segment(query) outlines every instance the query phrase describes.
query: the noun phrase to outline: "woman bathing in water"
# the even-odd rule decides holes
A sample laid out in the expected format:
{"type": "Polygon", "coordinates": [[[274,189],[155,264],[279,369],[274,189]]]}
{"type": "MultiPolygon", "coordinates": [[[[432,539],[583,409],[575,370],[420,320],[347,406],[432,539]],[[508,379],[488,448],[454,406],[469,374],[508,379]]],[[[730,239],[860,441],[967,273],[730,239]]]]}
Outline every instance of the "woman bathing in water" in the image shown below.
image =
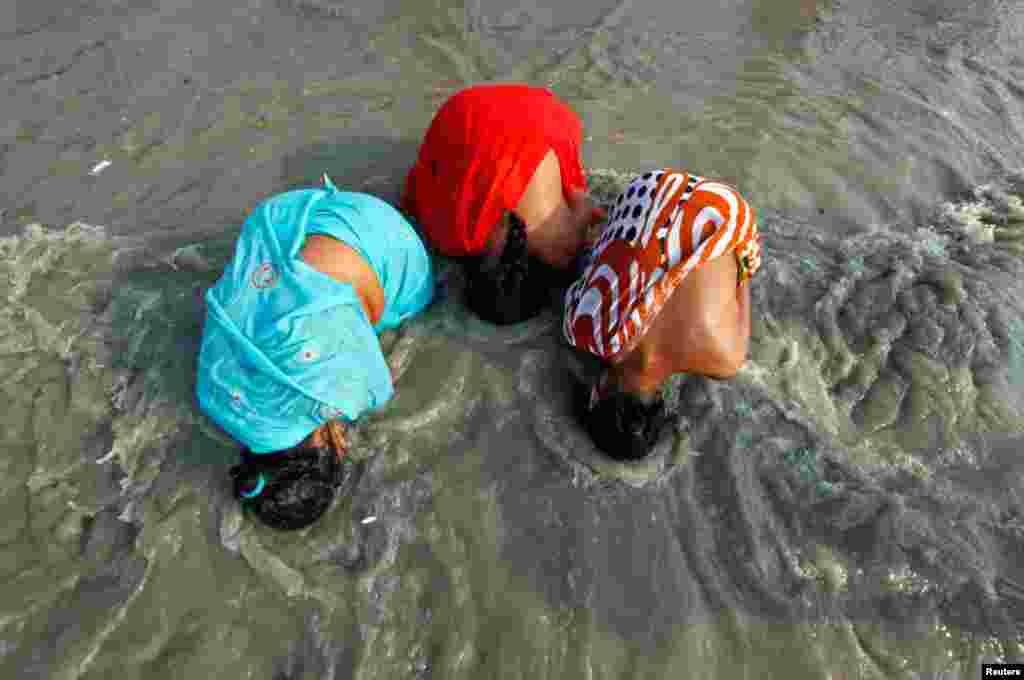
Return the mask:
{"type": "Polygon", "coordinates": [[[576,414],[597,446],[615,458],[634,459],[646,456],[669,419],[659,389],[673,373],[688,372],[719,378],[733,377],[746,359],[750,332],[749,279],[760,267],[760,240],[753,212],[745,200],[729,186],[668,168],[636,177],[611,205],[609,220],[586,259],[582,274],[568,290],[564,300],[563,333],[570,346],[599,358],[602,369],[598,378],[589,384],[577,383],[576,414]]]}
{"type": "Polygon", "coordinates": [[[477,316],[497,324],[517,323],[535,315],[551,302],[552,291],[570,283],[572,262],[582,247],[587,228],[604,217],[603,212],[594,208],[585,193],[586,182],[579,156],[582,126],[577,115],[546,89],[516,84],[493,84],[470,87],[455,94],[439,109],[426,134],[416,162],[408,176],[402,202],[403,208],[419,222],[428,241],[444,255],[465,258],[468,306],[477,316]]]}
{"type": "Polygon", "coordinates": [[[670,169],[637,178],[617,200],[600,239],[593,246],[585,241],[588,228],[609,217],[590,203],[579,155],[582,129],[578,116],[547,90],[523,85],[481,85],[458,92],[436,113],[406,184],[402,206],[420,222],[428,240],[444,255],[465,257],[468,307],[480,317],[501,325],[531,318],[549,303],[552,290],[565,286],[585,268],[578,257],[582,249],[590,262],[566,295],[564,333],[571,345],[597,356],[604,367],[600,380],[581,389],[579,415],[595,442],[614,457],[637,458],[647,454],[668,418],[658,388],[674,372],[694,372],[722,378],[734,375],[745,359],[750,331],[749,290],[746,283],[759,265],[759,240],[751,209],[738,193],[727,186],[670,169]]]}
{"type": "Polygon", "coordinates": [[[430,257],[410,224],[392,206],[370,195],[338,191],[325,175],[325,188],[286,192],[260,203],[245,220],[233,257],[218,282],[205,293],[206,315],[198,364],[197,395],[201,408],[242,446],[241,464],[231,469],[235,495],[265,524],[282,529],[298,529],[314,523],[328,508],[342,479],[341,459],[347,449],[344,424],[387,402],[393,394],[392,380],[376,335],[421,312],[433,299],[434,280],[430,257]]]}

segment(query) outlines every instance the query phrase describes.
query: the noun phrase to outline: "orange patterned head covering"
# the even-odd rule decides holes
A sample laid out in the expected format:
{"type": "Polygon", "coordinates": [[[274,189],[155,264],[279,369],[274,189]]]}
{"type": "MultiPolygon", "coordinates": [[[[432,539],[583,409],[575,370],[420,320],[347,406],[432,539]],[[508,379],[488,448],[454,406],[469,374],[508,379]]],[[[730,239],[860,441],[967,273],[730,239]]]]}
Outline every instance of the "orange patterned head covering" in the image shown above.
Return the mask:
{"type": "Polygon", "coordinates": [[[697,267],[728,252],[734,252],[740,268],[740,284],[750,278],[760,266],[760,240],[752,209],[733,187],[680,171],[667,169],[640,175],[629,184],[609,209],[609,221],[592,249],[582,276],[566,291],[562,334],[571,345],[613,363],[625,357],[647,330],[678,285],[697,267]]]}

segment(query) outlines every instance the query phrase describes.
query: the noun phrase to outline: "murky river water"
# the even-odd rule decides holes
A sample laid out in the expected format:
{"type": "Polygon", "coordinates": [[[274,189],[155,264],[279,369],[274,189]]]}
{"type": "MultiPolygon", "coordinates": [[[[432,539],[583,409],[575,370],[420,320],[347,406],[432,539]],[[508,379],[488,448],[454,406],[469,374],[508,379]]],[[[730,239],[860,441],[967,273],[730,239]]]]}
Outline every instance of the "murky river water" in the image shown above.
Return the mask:
{"type": "Polygon", "coordinates": [[[996,0],[739,0],[721,3],[628,0],[564,3],[428,0],[253,0],[230,3],[17,0],[0,8],[0,390],[0,677],[69,679],[614,678],[976,678],[979,659],[1024,657],[1024,103],[1024,5],[996,0]],[[198,412],[192,394],[200,321],[193,290],[217,279],[243,215],[259,198],[331,174],[337,184],[394,199],[432,114],[448,94],[468,83],[519,79],[550,86],[582,114],[595,192],[606,198],[636,170],[668,164],[734,182],[759,211],[765,240],[764,275],[757,277],[751,359],[734,382],[679,377],[665,390],[677,414],[676,428],[648,461],[622,466],[599,455],[569,416],[566,362],[557,345],[553,316],[501,331],[467,316],[453,269],[446,299],[384,341],[398,388],[393,404],[360,424],[345,497],[313,529],[278,535],[242,516],[226,485],[235,447],[198,412]]]}

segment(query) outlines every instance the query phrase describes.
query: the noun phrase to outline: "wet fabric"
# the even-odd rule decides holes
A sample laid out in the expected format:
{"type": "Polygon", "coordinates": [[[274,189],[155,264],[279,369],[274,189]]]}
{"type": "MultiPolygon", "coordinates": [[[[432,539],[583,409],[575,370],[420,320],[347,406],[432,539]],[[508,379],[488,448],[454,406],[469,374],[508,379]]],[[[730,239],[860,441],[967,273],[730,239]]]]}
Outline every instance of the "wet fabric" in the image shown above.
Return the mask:
{"type": "Polygon", "coordinates": [[[572,346],[613,362],[625,357],[643,336],[680,283],[698,267],[729,252],[735,253],[740,270],[739,284],[750,278],[760,266],[760,241],[753,211],[739,193],[729,186],[680,171],[668,169],[637,176],[617,198],[609,211],[609,220],[590,252],[582,274],[566,293],[564,301],[563,335],[572,346]]]}
{"type": "Polygon", "coordinates": [[[430,257],[410,224],[388,203],[366,194],[340,192],[326,179],[326,188],[292,191],[275,196],[259,204],[246,219],[233,256],[220,279],[206,294],[207,315],[199,358],[196,394],[203,410],[228,433],[255,453],[271,452],[293,447],[330,418],[353,420],[388,401],[393,393],[391,378],[376,332],[395,326],[425,308],[433,298],[434,280],[430,257]],[[376,328],[372,325],[354,288],[306,264],[298,255],[307,235],[313,232],[333,236],[361,253],[376,273],[385,292],[385,310],[376,328]]]}
{"type": "Polygon", "coordinates": [[[515,84],[473,86],[461,91],[449,99],[436,114],[427,132],[416,162],[407,178],[402,201],[403,208],[420,223],[428,240],[443,254],[449,256],[477,255],[482,253],[492,230],[506,211],[514,210],[539,164],[550,149],[554,151],[560,164],[563,192],[567,197],[573,190],[586,188],[586,181],[579,158],[583,127],[578,116],[547,89],[515,84]]]}
{"type": "Polygon", "coordinates": [[[335,192],[335,199],[318,206],[311,220],[308,232],[328,235],[355,249],[370,264],[384,292],[385,308],[374,329],[379,332],[395,328],[428,305],[434,293],[432,263],[420,239],[408,221],[390,204],[370,194],[338,191],[325,175],[325,186],[335,192]]]}

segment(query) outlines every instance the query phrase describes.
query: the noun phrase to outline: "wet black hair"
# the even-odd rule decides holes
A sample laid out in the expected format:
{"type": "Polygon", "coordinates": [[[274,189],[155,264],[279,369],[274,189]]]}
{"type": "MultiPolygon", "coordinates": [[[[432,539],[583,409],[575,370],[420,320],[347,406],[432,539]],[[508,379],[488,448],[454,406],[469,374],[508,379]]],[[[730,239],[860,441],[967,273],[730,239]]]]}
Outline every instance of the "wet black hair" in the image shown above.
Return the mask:
{"type": "Polygon", "coordinates": [[[287,450],[266,454],[254,454],[247,449],[241,450],[242,463],[231,468],[230,472],[235,497],[263,523],[276,529],[291,530],[305,528],[319,519],[329,507],[343,478],[343,466],[336,452],[330,447],[312,447],[300,445],[287,450]]]}
{"type": "Polygon", "coordinates": [[[499,257],[485,256],[465,258],[464,263],[466,274],[466,305],[476,316],[498,325],[514,324],[533,318],[551,304],[555,291],[571,283],[571,271],[562,271],[528,252],[526,225],[516,213],[510,211],[507,215],[508,231],[505,247],[499,257]]]}
{"type": "Polygon", "coordinates": [[[646,403],[636,396],[623,391],[613,385],[606,386],[601,397],[595,400],[593,385],[573,378],[574,390],[573,398],[575,415],[596,446],[607,455],[616,460],[638,460],[647,456],[659,440],[666,427],[672,420],[663,398],[659,397],[651,403],[646,403]]]}

